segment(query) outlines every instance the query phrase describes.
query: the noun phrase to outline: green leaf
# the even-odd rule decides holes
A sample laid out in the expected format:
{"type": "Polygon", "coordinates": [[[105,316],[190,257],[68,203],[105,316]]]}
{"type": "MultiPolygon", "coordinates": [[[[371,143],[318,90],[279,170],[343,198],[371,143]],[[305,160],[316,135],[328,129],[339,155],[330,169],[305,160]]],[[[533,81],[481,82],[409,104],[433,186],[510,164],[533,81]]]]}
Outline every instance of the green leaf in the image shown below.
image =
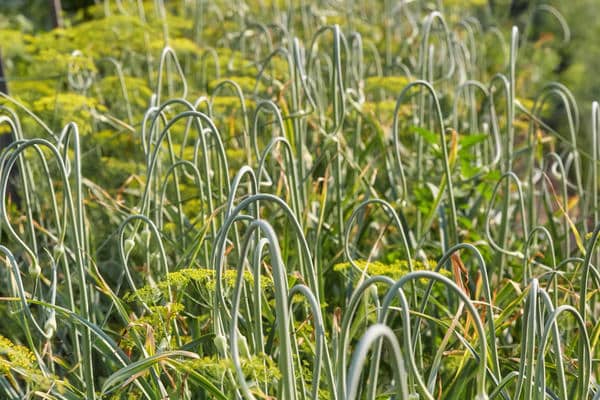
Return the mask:
{"type": "Polygon", "coordinates": [[[486,134],[472,134],[470,135],[464,135],[460,136],[460,140],[459,141],[461,149],[462,150],[468,149],[469,148],[477,144],[484,142],[489,136],[486,134]]]}
{"type": "Polygon", "coordinates": [[[439,144],[438,137],[435,133],[428,130],[424,128],[415,126],[411,126],[410,130],[415,133],[422,137],[427,143],[433,146],[438,146],[439,144]]]}
{"type": "Polygon", "coordinates": [[[118,370],[107,378],[103,385],[102,390],[103,395],[108,394],[127,385],[137,378],[141,374],[155,365],[161,362],[170,361],[171,358],[176,357],[200,358],[197,354],[191,352],[178,350],[165,352],[144,358],[118,370]]]}

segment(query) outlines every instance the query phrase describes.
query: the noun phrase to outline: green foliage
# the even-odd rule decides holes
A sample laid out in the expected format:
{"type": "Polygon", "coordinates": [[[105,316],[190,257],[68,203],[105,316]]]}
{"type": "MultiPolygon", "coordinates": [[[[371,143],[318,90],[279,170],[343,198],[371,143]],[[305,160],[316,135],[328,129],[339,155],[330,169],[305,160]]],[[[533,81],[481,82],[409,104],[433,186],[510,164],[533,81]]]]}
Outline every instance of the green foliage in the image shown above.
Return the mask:
{"type": "MultiPolygon", "coordinates": [[[[281,376],[280,372],[270,357],[264,354],[258,354],[248,358],[243,357],[241,362],[243,373],[256,379],[258,385],[262,386],[267,385],[273,385],[281,376]]],[[[189,367],[217,381],[221,379],[228,373],[232,373],[234,370],[231,360],[221,359],[211,356],[187,362],[189,367]]]]}
{"type": "MultiPolygon", "coordinates": [[[[215,272],[213,269],[197,268],[187,268],[170,273],[162,280],[153,285],[147,285],[139,289],[132,293],[127,294],[124,298],[125,301],[139,301],[150,304],[156,304],[168,298],[169,289],[177,294],[186,290],[190,284],[201,293],[200,298],[209,299],[212,293],[215,289],[215,272]]],[[[225,270],[222,276],[223,283],[226,288],[233,288],[237,274],[235,270],[225,270]]],[[[244,275],[244,281],[251,285],[253,282],[253,277],[248,271],[244,275]]],[[[269,286],[269,282],[261,279],[261,284],[264,290],[269,286]]]]}
{"type": "MultiPolygon", "coordinates": [[[[0,316],[9,322],[0,327],[0,398],[8,398],[180,398],[186,400],[213,398],[315,399],[378,398],[597,398],[600,349],[596,236],[591,230],[598,225],[597,127],[564,86],[546,83],[555,79],[570,84],[577,101],[598,86],[588,78],[596,46],[589,43],[598,25],[574,26],[570,39],[560,12],[536,3],[469,1],[359,2],[298,6],[286,1],[102,1],[66,16],[65,28],[50,31],[22,16],[0,17],[0,40],[10,95],[0,97],[0,131],[20,141],[0,154],[0,185],[12,190],[0,210],[0,251],[7,267],[1,269],[0,316]],[[522,29],[509,39],[510,27],[518,22],[522,29]],[[20,171],[8,173],[7,162],[14,162],[20,171]]],[[[560,9],[573,21],[578,12],[560,9]]]]}
{"type": "MultiPolygon", "coordinates": [[[[387,276],[395,280],[396,280],[409,272],[409,265],[407,260],[400,259],[390,263],[386,263],[378,261],[356,260],[355,263],[358,270],[370,276],[387,276]]],[[[426,263],[419,260],[412,260],[414,270],[431,270],[437,263],[431,259],[426,263]]],[[[344,272],[351,268],[351,264],[348,262],[336,264],[333,271],[344,272]]]]}
{"type": "Polygon", "coordinates": [[[4,336],[0,335],[0,373],[4,380],[14,387],[18,387],[21,382],[24,382],[31,386],[33,390],[45,390],[54,385],[63,386],[62,382],[54,376],[49,376],[41,371],[37,362],[35,355],[26,347],[21,345],[15,344],[4,336]]]}

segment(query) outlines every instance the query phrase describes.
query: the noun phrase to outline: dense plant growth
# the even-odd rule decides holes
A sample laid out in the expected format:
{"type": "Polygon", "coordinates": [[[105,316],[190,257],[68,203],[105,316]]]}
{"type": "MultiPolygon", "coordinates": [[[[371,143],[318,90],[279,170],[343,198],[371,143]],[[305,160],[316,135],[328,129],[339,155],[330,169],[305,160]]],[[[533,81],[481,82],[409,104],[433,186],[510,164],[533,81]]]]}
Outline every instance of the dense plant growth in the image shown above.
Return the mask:
{"type": "Polygon", "coordinates": [[[104,1],[67,18],[67,28],[36,32],[18,17],[0,32],[9,93],[0,95],[0,131],[13,139],[0,153],[0,250],[4,262],[0,270],[0,398],[287,399],[600,399],[600,354],[598,150],[599,108],[596,102],[585,115],[568,87],[556,81],[545,81],[564,61],[561,55],[571,38],[568,22],[554,6],[533,4],[525,13],[526,24],[512,28],[498,6],[480,0],[438,2],[434,8],[425,1],[336,2],[230,1],[104,1]]]}

